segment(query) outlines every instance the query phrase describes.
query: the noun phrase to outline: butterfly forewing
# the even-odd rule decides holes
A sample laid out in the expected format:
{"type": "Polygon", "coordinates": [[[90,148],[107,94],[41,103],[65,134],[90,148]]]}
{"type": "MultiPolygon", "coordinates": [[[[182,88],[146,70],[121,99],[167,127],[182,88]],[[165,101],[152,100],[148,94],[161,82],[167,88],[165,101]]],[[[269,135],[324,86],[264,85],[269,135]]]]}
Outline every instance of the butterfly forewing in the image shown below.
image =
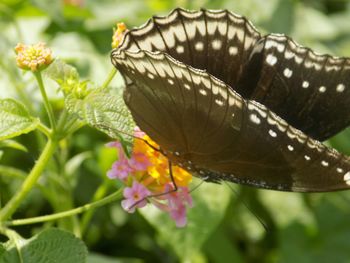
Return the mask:
{"type": "Polygon", "coordinates": [[[174,58],[182,62],[195,68],[205,70],[221,80],[228,84],[234,89],[236,89],[237,83],[242,73],[244,66],[248,60],[251,51],[256,41],[260,38],[260,34],[256,30],[249,21],[242,17],[231,13],[226,10],[214,11],[204,10],[191,12],[178,8],[173,11],[166,17],[155,16],[144,25],[138,29],[132,30],[126,36],[122,48],[130,51],[141,50],[165,52],[174,58]]]}

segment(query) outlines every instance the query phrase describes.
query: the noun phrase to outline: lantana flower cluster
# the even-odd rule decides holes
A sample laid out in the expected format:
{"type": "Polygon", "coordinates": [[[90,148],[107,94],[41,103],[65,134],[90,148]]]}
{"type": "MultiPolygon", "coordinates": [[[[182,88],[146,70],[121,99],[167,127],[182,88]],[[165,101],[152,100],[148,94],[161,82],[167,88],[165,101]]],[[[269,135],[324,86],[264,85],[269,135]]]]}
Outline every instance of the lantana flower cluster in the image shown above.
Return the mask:
{"type": "Polygon", "coordinates": [[[34,72],[45,68],[52,63],[53,59],[52,57],[52,53],[51,49],[47,48],[45,43],[41,42],[33,45],[25,45],[20,43],[15,47],[15,51],[17,55],[16,58],[17,66],[22,69],[26,70],[30,70],[34,72]]]}
{"type": "Polygon", "coordinates": [[[121,204],[124,210],[133,213],[136,208],[141,208],[147,205],[147,201],[151,202],[155,206],[163,211],[168,213],[175,222],[178,227],[182,227],[186,225],[187,221],[186,213],[188,207],[192,207],[193,203],[188,186],[192,179],[191,174],[177,166],[172,166],[171,169],[178,190],[173,192],[174,186],[171,180],[168,159],[158,151],[158,145],[153,141],[144,133],[136,129],[135,136],[142,139],[135,139],[130,160],[128,159],[124,152],[120,142],[113,142],[108,144],[108,146],[117,148],[119,159],[113,163],[112,168],[108,171],[107,176],[112,179],[120,179],[126,186],[123,193],[124,197],[121,204]],[[150,147],[145,141],[146,141],[154,147],[150,147]]]}

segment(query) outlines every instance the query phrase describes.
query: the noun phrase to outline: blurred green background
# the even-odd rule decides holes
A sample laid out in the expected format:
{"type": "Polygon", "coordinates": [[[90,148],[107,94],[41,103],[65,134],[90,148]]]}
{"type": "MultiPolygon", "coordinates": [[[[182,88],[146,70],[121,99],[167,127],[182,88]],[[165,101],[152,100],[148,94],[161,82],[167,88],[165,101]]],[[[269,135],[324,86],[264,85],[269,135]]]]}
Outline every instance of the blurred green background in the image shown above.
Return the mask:
{"type": "MultiPolygon", "coordinates": [[[[121,210],[119,202],[98,209],[82,238],[89,248],[89,262],[266,262],[350,262],[350,192],[315,194],[285,193],[234,186],[235,192],[226,185],[203,184],[194,194],[195,207],[190,211],[188,228],[178,230],[172,222],[152,208],[130,215],[121,210]],[[265,222],[265,230],[259,220],[265,222]]],[[[34,111],[41,112],[38,102],[40,98],[31,74],[24,74],[16,68],[13,48],[19,41],[28,44],[44,41],[52,48],[54,55],[77,67],[81,76],[98,84],[103,82],[111,68],[110,57],[112,29],[117,21],[124,21],[129,28],[143,24],[153,14],[165,14],[177,6],[192,9],[206,8],[215,9],[227,9],[247,17],[263,32],[275,32],[288,34],[298,42],[322,53],[329,53],[340,56],[350,56],[350,1],[338,0],[182,0],[173,1],[149,0],[144,1],[134,0],[64,0],[60,1],[38,0],[0,0],[0,98],[11,97],[32,101],[34,111]]],[[[105,174],[115,157],[115,152],[103,147],[109,138],[91,128],[84,128],[68,140],[67,146],[61,145],[60,155],[53,160],[42,182],[51,190],[49,176],[65,174],[64,178],[52,176],[61,182],[62,188],[51,188],[60,196],[59,200],[48,200],[38,191],[33,191],[15,218],[31,217],[69,209],[89,202],[100,184],[107,180],[105,174]]],[[[12,166],[23,172],[28,172],[40,152],[40,141],[32,134],[20,136],[17,140],[28,148],[29,153],[11,149],[1,149],[0,155],[0,195],[2,204],[15,192],[21,181],[1,171],[1,166],[12,166]]],[[[344,131],[326,143],[350,155],[350,131],[344,131]]],[[[15,228],[25,237],[29,237],[48,225],[37,225],[15,228]]],[[[63,107],[55,85],[47,80],[51,98],[57,110],[63,107]]],[[[70,221],[64,220],[54,225],[71,231],[70,221]]],[[[116,182],[109,182],[104,194],[117,190],[116,182]]],[[[113,87],[120,88],[123,84],[119,75],[113,82],[113,87]]]]}

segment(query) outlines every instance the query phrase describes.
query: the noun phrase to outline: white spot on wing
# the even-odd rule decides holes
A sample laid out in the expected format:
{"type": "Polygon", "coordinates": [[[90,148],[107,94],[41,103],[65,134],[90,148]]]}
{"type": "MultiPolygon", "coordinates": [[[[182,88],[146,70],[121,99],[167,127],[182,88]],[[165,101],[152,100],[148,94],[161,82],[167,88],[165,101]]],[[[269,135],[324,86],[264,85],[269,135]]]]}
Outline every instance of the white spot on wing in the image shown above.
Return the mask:
{"type": "Polygon", "coordinates": [[[312,159],[307,155],[304,155],[305,160],[309,161],[310,160],[312,159]]]}
{"type": "Polygon", "coordinates": [[[277,137],[277,133],[274,131],[270,129],[269,131],[269,135],[272,137],[277,137]]]}
{"type": "Polygon", "coordinates": [[[200,94],[205,95],[203,96],[207,95],[207,94],[206,90],[202,89],[199,90],[200,94]]]}
{"type": "Polygon", "coordinates": [[[152,79],[154,79],[154,78],[153,74],[149,73],[148,72],[147,76],[152,79]]]}
{"type": "Polygon", "coordinates": [[[202,51],[204,48],[204,46],[202,42],[197,42],[195,45],[195,49],[198,51],[202,51]]]}
{"type": "Polygon", "coordinates": [[[319,92],[324,93],[326,91],[326,87],[325,86],[321,86],[319,89],[319,92]]]}
{"type": "Polygon", "coordinates": [[[238,48],[234,46],[231,46],[229,49],[229,54],[232,55],[236,55],[238,52],[238,48]]]}
{"type": "Polygon", "coordinates": [[[290,145],[287,146],[287,147],[289,151],[293,151],[294,149],[294,147],[290,145]]]}
{"type": "Polygon", "coordinates": [[[277,44],[277,49],[279,52],[283,52],[285,48],[284,44],[277,44]]]}
{"type": "Polygon", "coordinates": [[[183,53],[184,53],[184,47],[180,45],[176,47],[176,52],[180,54],[183,53]]]}
{"type": "Polygon", "coordinates": [[[321,164],[323,165],[321,166],[328,167],[329,163],[327,161],[323,160],[322,160],[321,164]]]}
{"type": "Polygon", "coordinates": [[[347,185],[350,185],[350,172],[347,172],[344,176],[343,178],[347,185]]]}
{"type": "Polygon", "coordinates": [[[187,84],[184,85],[185,89],[190,90],[191,90],[191,87],[187,84]]]}
{"type": "Polygon", "coordinates": [[[261,122],[260,118],[258,118],[256,114],[250,114],[250,119],[253,123],[258,124],[262,123],[261,122]]]}
{"type": "Polygon", "coordinates": [[[337,85],[336,90],[338,92],[343,92],[345,89],[345,85],[341,83],[337,85]]]}
{"type": "Polygon", "coordinates": [[[298,56],[295,56],[294,59],[297,64],[301,64],[303,62],[303,58],[298,56]]]}
{"type": "Polygon", "coordinates": [[[215,102],[217,104],[220,106],[222,106],[224,104],[223,101],[222,101],[218,99],[216,99],[215,102]]]}
{"type": "Polygon", "coordinates": [[[309,82],[307,81],[303,81],[302,86],[304,88],[308,88],[309,86],[309,82]]]}
{"type": "Polygon", "coordinates": [[[294,57],[294,53],[290,51],[287,50],[284,55],[285,55],[286,60],[287,59],[290,59],[294,57]]]}
{"type": "Polygon", "coordinates": [[[268,54],[266,58],[266,62],[270,65],[272,66],[276,64],[277,60],[277,57],[271,54],[268,54]]]}
{"type": "Polygon", "coordinates": [[[213,49],[215,50],[219,50],[220,49],[222,44],[221,40],[215,39],[217,40],[213,40],[212,45],[213,49]]]}
{"type": "Polygon", "coordinates": [[[292,76],[293,72],[293,71],[288,68],[284,68],[286,69],[283,71],[284,76],[288,78],[290,78],[292,76]]]}
{"type": "Polygon", "coordinates": [[[342,173],[343,171],[343,169],[338,167],[337,169],[336,169],[338,173],[342,173]]]}
{"type": "Polygon", "coordinates": [[[173,83],[175,82],[171,79],[168,79],[168,83],[171,85],[175,84],[173,83]]]}

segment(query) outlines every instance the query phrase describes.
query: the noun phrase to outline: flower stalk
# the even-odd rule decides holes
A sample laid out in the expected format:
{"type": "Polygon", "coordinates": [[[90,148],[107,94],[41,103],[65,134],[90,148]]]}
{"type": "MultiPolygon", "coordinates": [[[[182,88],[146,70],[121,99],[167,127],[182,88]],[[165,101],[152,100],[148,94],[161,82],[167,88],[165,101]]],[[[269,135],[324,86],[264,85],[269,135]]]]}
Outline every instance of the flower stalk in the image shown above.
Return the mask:
{"type": "Polygon", "coordinates": [[[54,114],[50,103],[45,89],[40,71],[36,71],[38,72],[34,72],[34,76],[35,76],[39,86],[42,97],[44,102],[45,108],[47,112],[49,119],[50,125],[53,130],[56,130],[56,123],[54,114]]]}
{"type": "Polygon", "coordinates": [[[114,201],[119,200],[122,196],[122,189],[121,189],[109,195],[104,198],[99,200],[79,207],[66,211],[53,214],[49,215],[30,218],[24,219],[20,219],[8,221],[3,224],[6,226],[15,226],[39,223],[51,221],[79,214],[105,205],[114,201]]]}

